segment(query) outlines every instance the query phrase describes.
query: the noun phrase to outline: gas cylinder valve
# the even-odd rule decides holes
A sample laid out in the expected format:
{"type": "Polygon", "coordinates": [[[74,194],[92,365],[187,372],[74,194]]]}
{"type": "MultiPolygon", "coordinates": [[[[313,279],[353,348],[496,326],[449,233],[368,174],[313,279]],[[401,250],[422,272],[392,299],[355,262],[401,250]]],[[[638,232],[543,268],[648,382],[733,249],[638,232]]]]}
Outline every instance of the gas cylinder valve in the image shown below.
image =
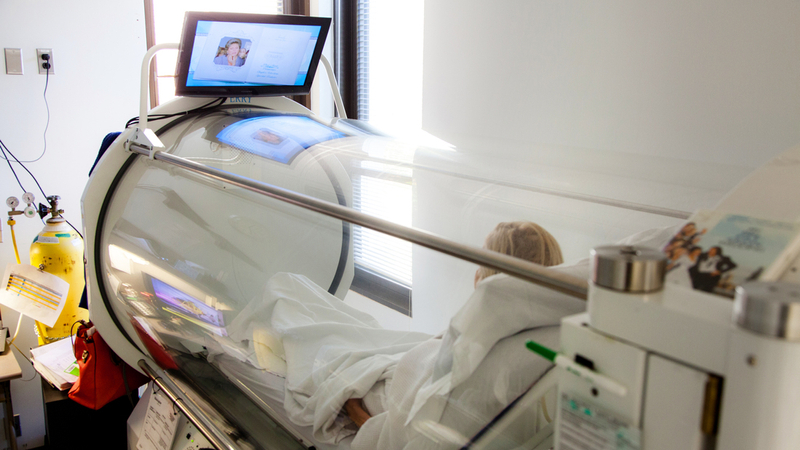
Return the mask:
{"type": "Polygon", "coordinates": [[[40,218],[43,218],[50,213],[51,217],[49,220],[61,220],[60,217],[65,211],[59,208],[59,204],[60,196],[55,195],[53,196],[48,196],[47,199],[49,206],[41,203],[39,204],[38,211],[40,218]]]}

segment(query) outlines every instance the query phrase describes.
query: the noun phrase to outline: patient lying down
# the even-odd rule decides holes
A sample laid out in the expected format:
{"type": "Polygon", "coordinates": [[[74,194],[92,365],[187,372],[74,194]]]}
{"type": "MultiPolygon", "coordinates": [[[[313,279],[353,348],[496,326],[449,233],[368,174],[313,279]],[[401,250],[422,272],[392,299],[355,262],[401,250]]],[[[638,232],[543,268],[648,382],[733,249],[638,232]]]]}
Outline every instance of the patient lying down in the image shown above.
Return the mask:
{"type": "MultiPolygon", "coordinates": [[[[429,440],[421,430],[425,423],[439,423],[467,437],[473,435],[550,369],[550,363],[526,351],[524,344],[529,338],[551,347],[558,347],[558,328],[561,318],[585,310],[584,302],[481,267],[476,274],[476,290],[450,322],[448,329],[442,336],[435,337],[422,333],[382,329],[372,317],[346,305],[303,276],[281,272],[270,279],[263,299],[248,306],[230,326],[243,340],[252,336],[260,366],[286,377],[284,407],[290,420],[299,425],[313,427],[314,437],[321,442],[334,444],[357,432],[352,444],[353,449],[441,448],[441,444],[429,440]]],[[[561,253],[557,243],[545,230],[529,222],[501,223],[487,238],[485,248],[527,259],[547,266],[561,263],[561,253]]]]}

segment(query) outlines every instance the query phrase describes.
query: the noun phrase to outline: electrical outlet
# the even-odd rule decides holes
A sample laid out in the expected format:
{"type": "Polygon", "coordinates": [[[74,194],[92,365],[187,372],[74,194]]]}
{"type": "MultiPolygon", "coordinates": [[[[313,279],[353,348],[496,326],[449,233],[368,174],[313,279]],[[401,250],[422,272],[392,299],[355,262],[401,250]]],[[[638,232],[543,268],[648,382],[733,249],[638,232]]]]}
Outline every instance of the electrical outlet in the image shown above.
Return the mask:
{"type": "Polygon", "coordinates": [[[52,49],[42,48],[36,49],[37,55],[37,62],[38,70],[39,74],[48,74],[48,67],[44,64],[49,64],[49,74],[51,75],[55,74],[54,69],[53,54],[52,49]],[[43,55],[48,55],[48,59],[43,58],[43,55]]]}

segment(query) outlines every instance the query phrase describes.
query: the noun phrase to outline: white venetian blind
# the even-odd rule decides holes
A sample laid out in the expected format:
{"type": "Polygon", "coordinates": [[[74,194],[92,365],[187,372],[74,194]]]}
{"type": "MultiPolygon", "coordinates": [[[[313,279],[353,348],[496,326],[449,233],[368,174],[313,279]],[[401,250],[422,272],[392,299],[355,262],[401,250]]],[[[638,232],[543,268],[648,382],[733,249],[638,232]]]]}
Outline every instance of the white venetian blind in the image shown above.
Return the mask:
{"type": "MultiPolygon", "coordinates": [[[[362,173],[354,177],[354,208],[367,214],[405,226],[411,226],[412,197],[411,170],[402,168],[385,168],[382,164],[366,161],[361,163],[362,173]]],[[[411,257],[411,243],[359,226],[354,226],[354,256],[356,265],[409,288],[412,284],[411,257]]]]}
{"type": "Polygon", "coordinates": [[[357,112],[359,120],[369,121],[370,77],[369,66],[370,68],[370,59],[369,55],[370,49],[370,15],[369,0],[358,0],[357,7],[357,61],[356,65],[357,81],[357,112]]]}

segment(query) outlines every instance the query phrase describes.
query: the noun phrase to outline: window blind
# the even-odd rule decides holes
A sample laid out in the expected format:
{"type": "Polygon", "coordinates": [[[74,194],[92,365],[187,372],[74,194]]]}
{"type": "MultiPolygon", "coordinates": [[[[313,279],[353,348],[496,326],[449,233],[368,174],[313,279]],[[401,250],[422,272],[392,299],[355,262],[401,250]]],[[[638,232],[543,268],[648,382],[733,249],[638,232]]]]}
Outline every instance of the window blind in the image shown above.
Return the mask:
{"type": "Polygon", "coordinates": [[[357,94],[357,116],[359,120],[368,121],[369,117],[369,39],[370,19],[369,8],[369,0],[358,0],[357,7],[357,46],[356,70],[357,84],[356,88],[357,94]]]}
{"type": "MultiPolygon", "coordinates": [[[[354,260],[357,265],[409,288],[412,286],[411,254],[412,244],[408,242],[359,226],[354,226],[354,260]]],[[[354,178],[354,194],[353,205],[355,209],[370,215],[406,226],[411,226],[411,182],[382,179],[378,177],[361,174],[354,178]]]]}

